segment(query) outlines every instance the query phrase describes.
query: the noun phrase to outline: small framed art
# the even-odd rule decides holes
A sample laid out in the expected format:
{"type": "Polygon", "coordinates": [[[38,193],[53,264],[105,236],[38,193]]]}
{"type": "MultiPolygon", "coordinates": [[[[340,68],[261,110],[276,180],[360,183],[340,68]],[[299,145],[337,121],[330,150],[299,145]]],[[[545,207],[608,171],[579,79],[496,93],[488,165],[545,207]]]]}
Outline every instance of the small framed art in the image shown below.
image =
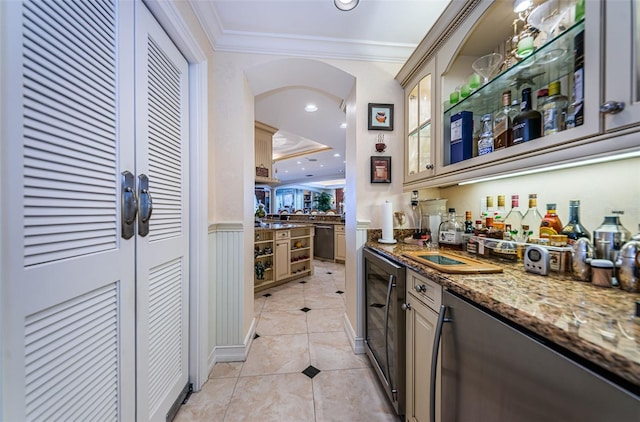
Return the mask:
{"type": "Polygon", "coordinates": [[[371,156],[371,183],[391,183],[391,156],[371,156]]]}
{"type": "Polygon", "coordinates": [[[393,130],[394,112],[394,104],[386,104],[368,103],[368,130],[382,130],[391,131],[393,130]]]}

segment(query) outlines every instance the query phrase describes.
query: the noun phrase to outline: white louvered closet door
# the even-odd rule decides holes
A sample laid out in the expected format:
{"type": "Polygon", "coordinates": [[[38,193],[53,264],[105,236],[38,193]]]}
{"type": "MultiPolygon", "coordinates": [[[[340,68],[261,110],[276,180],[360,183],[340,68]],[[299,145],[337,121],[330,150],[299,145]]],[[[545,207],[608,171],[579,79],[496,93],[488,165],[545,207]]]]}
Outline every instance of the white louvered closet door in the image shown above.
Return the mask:
{"type": "Polygon", "coordinates": [[[109,0],[9,2],[2,3],[2,124],[2,260],[3,264],[2,309],[2,402],[0,418],[7,421],[129,421],[135,419],[135,370],[134,351],[135,269],[134,239],[123,240],[120,235],[120,171],[133,167],[133,44],[133,3],[109,0]]]}
{"type": "Polygon", "coordinates": [[[153,211],[148,235],[137,238],[137,325],[136,329],[137,359],[137,421],[164,420],[169,409],[188,382],[188,226],[188,194],[189,190],[188,169],[188,63],[145,7],[137,2],[136,14],[136,173],[149,176],[149,190],[153,199],[153,211]]]}

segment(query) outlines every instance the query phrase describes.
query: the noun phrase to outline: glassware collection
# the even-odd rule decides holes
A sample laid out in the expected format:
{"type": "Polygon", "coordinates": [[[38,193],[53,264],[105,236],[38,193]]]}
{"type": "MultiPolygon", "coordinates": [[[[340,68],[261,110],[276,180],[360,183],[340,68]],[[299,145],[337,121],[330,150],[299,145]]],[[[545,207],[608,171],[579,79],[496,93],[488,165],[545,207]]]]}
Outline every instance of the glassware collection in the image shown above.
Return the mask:
{"type": "Polygon", "coordinates": [[[468,83],[456,88],[445,103],[444,120],[447,126],[444,131],[445,143],[450,153],[446,165],[484,155],[544,136],[550,135],[583,124],[584,32],[584,0],[548,0],[535,8],[531,5],[519,13],[514,22],[514,35],[506,43],[504,55],[494,52],[481,57],[472,64],[473,74],[468,83]],[[516,101],[521,98],[518,109],[516,101]],[[522,22],[522,29],[517,31],[522,22]]]}

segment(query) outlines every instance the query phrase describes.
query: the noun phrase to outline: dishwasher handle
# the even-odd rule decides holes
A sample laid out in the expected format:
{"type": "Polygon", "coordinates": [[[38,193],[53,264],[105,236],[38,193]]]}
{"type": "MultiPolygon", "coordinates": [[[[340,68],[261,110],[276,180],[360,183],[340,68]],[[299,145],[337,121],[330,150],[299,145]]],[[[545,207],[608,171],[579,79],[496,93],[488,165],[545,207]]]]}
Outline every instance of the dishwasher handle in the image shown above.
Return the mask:
{"type": "Polygon", "coordinates": [[[333,226],[322,226],[316,225],[315,228],[318,229],[333,229],[333,226]]]}
{"type": "Polygon", "coordinates": [[[430,393],[430,422],[436,422],[436,417],[435,407],[436,401],[436,386],[437,364],[440,347],[439,348],[442,332],[442,327],[445,322],[453,322],[452,318],[446,318],[447,305],[441,305],[437,323],[435,329],[435,336],[433,346],[431,365],[431,375],[430,382],[431,386],[430,393]]]}

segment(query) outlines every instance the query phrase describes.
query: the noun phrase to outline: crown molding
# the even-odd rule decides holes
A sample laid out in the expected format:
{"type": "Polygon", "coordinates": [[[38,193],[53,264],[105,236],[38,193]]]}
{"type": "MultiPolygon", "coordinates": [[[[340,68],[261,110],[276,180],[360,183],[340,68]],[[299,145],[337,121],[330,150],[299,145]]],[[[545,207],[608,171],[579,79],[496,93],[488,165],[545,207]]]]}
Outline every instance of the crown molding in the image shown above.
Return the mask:
{"type": "Polygon", "coordinates": [[[197,17],[205,31],[213,50],[221,52],[234,52],[254,54],[273,54],[287,56],[366,61],[396,63],[404,64],[418,45],[402,43],[386,43],[364,40],[352,40],[323,37],[308,37],[286,34],[262,33],[225,30],[221,24],[212,2],[191,1],[191,3],[197,17]]]}

